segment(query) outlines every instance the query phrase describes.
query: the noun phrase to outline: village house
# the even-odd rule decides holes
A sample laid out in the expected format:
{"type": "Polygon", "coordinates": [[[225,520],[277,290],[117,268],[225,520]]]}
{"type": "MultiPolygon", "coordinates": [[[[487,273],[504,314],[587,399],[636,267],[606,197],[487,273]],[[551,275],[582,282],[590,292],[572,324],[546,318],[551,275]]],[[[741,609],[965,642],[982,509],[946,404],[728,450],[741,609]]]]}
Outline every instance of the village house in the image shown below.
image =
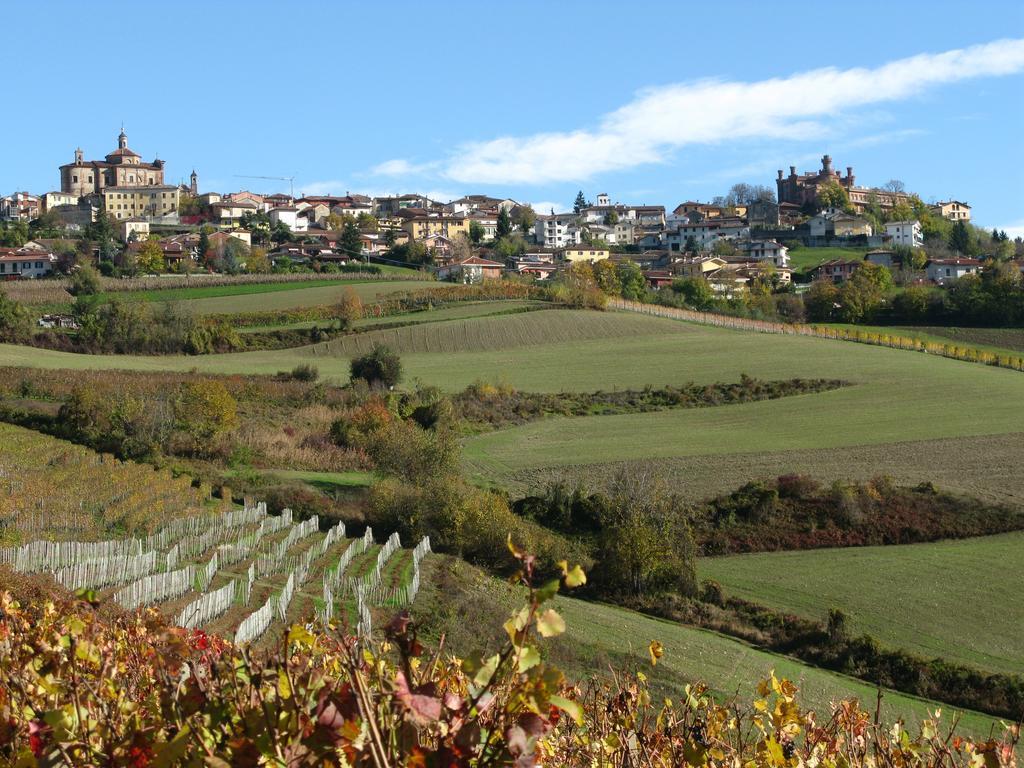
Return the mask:
{"type": "Polygon", "coordinates": [[[687,277],[697,277],[708,278],[727,266],[727,262],[720,257],[707,255],[699,255],[690,257],[684,257],[673,262],[673,269],[677,274],[687,277]]]}
{"type": "Polygon", "coordinates": [[[299,209],[295,206],[287,206],[285,207],[273,208],[268,211],[268,216],[273,227],[281,223],[293,232],[302,232],[308,229],[309,219],[299,216],[299,209]]]}
{"type": "Polygon", "coordinates": [[[137,240],[146,240],[150,232],[150,225],[148,220],[142,218],[135,217],[121,220],[116,222],[116,227],[120,241],[127,243],[132,239],[137,240]]]}
{"type": "Polygon", "coordinates": [[[536,242],[543,247],[557,249],[580,243],[582,239],[582,231],[579,225],[577,216],[572,212],[548,215],[537,215],[535,222],[534,230],[536,242]]]}
{"type": "Polygon", "coordinates": [[[50,191],[41,196],[43,212],[48,212],[63,206],[77,206],[79,202],[80,196],[70,193],[59,191],[50,191]]]}
{"type": "Polygon", "coordinates": [[[821,279],[836,283],[841,283],[850,278],[854,272],[862,266],[863,261],[837,259],[828,261],[816,267],[810,271],[810,275],[813,280],[817,280],[821,279]]]}
{"type": "Polygon", "coordinates": [[[904,245],[910,247],[922,247],[924,243],[924,239],[922,229],[920,223],[915,220],[910,221],[895,221],[886,223],[886,233],[891,239],[892,245],[904,245]]]}
{"type": "Polygon", "coordinates": [[[927,262],[925,267],[927,279],[939,284],[951,282],[968,275],[981,273],[981,262],[972,258],[952,258],[950,259],[934,259],[927,262]]]}
{"type": "Polygon", "coordinates": [[[476,256],[470,257],[438,268],[437,273],[438,279],[469,284],[479,284],[486,280],[497,279],[501,277],[503,267],[501,263],[476,256]]]}
{"type": "Polygon", "coordinates": [[[969,222],[971,218],[971,206],[963,202],[954,200],[938,202],[928,207],[935,214],[952,221],[960,221],[969,222]]]}
{"type": "Polygon", "coordinates": [[[23,246],[16,248],[0,248],[0,279],[6,280],[21,279],[30,279],[44,277],[52,272],[57,261],[57,257],[51,252],[34,247],[23,246]]]}
{"type": "Polygon", "coordinates": [[[582,245],[575,245],[564,248],[559,252],[559,256],[562,261],[573,263],[580,261],[595,262],[607,259],[609,258],[609,251],[606,249],[582,245]]]}
{"type": "Polygon", "coordinates": [[[413,208],[407,208],[400,211],[398,215],[402,222],[402,228],[413,241],[420,241],[432,235],[438,234],[450,238],[463,234],[469,236],[469,220],[462,216],[453,216],[433,214],[423,209],[413,208]]]}
{"type": "Polygon", "coordinates": [[[894,251],[886,249],[876,249],[867,252],[864,258],[867,261],[879,266],[883,266],[890,270],[902,268],[902,260],[894,251]]]}
{"type": "Polygon", "coordinates": [[[42,201],[38,196],[25,192],[16,192],[0,199],[0,221],[29,221],[39,217],[42,210],[42,201]]]}
{"type": "Polygon", "coordinates": [[[262,205],[262,200],[258,203],[248,199],[237,199],[232,198],[213,203],[211,207],[215,223],[219,226],[230,228],[238,226],[243,215],[247,213],[252,214],[258,212],[262,205]]]}
{"type": "Polygon", "coordinates": [[[777,267],[789,267],[788,248],[774,240],[753,240],[749,242],[741,244],[740,249],[751,259],[758,261],[769,261],[777,267]]]}

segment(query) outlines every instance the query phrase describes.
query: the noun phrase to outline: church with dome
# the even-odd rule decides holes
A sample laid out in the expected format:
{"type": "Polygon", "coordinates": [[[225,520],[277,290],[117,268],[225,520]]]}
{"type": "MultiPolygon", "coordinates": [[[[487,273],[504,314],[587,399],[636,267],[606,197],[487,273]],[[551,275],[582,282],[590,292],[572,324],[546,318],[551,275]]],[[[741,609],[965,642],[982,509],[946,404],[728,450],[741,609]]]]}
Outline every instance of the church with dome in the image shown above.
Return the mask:
{"type": "Polygon", "coordinates": [[[128,147],[128,140],[123,128],[118,137],[118,148],[105,156],[104,160],[84,160],[82,149],[76,149],[73,163],[60,166],[61,192],[81,197],[93,194],[101,194],[107,187],[151,187],[164,185],[164,160],[156,159],[149,163],[143,162],[140,155],[128,147]]]}

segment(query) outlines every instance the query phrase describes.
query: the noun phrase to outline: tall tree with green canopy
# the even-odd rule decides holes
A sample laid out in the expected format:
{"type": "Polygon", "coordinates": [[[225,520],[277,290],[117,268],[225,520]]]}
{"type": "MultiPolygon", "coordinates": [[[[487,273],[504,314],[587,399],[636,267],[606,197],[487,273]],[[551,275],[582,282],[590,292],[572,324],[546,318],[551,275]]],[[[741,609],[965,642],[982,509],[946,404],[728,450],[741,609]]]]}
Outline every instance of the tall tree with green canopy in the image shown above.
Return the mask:
{"type": "Polygon", "coordinates": [[[573,209],[575,214],[579,215],[583,209],[587,207],[587,202],[582,190],[577,193],[574,204],[573,209]]]}
{"type": "Polygon", "coordinates": [[[345,224],[342,230],[339,240],[339,245],[346,256],[353,257],[360,257],[362,248],[361,235],[359,228],[353,220],[349,219],[345,224]]]}
{"type": "Polygon", "coordinates": [[[501,239],[511,234],[513,228],[511,218],[507,210],[501,207],[497,216],[496,239],[501,239]]]}

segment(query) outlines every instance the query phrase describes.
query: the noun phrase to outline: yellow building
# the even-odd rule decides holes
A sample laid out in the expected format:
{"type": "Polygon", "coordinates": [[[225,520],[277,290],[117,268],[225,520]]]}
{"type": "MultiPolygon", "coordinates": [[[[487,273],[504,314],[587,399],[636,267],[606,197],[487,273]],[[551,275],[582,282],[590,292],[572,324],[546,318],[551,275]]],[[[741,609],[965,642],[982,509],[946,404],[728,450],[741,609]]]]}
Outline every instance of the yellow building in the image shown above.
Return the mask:
{"type": "Polygon", "coordinates": [[[146,218],[161,217],[177,213],[179,204],[179,188],[175,186],[148,186],[144,187],[107,187],[102,190],[103,211],[117,220],[137,217],[146,218]]]}
{"type": "Polygon", "coordinates": [[[561,251],[561,256],[564,261],[573,262],[582,261],[595,262],[608,259],[611,253],[607,249],[595,248],[585,245],[568,246],[561,251]]]}
{"type": "Polygon", "coordinates": [[[402,223],[402,230],[406,232],[412,240],[419,241],[434,235],[438,235],[453,239],[460,234],[469,235],[469,221],[464,217],[437,216],[435,217],[425,216],[405,218],[402,223]]]}

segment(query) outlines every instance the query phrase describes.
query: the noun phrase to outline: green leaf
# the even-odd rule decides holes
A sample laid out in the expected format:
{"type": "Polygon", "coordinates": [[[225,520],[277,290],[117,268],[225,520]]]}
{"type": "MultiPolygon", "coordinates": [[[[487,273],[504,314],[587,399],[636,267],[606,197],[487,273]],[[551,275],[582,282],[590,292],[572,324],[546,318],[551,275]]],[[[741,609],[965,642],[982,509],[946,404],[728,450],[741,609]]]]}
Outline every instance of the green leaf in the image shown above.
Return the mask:
{"type": "Polygon", "coordinates": [[[190,726],[186,723],[170,742],[160,745],[154,745],[155,755],[150,768],[170,768],[170,766],[178,764],[181,759],[185,755],[191,733],[190,726]]]}
{"type": "Polygon", "coordinates": [[[537,621],[537,628],[540,634],[545,638],[557,636],[565,632],[566,626],[564,619],[553,609],[549,609],[540,615],[537,621]]]}
{"type": "Polygon", "coordinates": [[[535,594],[538,602],[541,603],[545,602],[553,598],[558,592],[560,587],[560,583],[559,579],[552,579],[536,590],[535,594]]]}
{"type": "Polygon", "coordinates": [[[549,697],[549,703],[567,714],[579,725],[583,725],[583,712],[582,708],[578,703],[557,695],[553,695],[549,697]]]}
{"type": "Polygon", "coordinates": [[[541,659],[537,650],[532,646],[527,645],[522,648],[518,658],[518,671],[522,673],[534,667],[540,663],[541,659]]]}

